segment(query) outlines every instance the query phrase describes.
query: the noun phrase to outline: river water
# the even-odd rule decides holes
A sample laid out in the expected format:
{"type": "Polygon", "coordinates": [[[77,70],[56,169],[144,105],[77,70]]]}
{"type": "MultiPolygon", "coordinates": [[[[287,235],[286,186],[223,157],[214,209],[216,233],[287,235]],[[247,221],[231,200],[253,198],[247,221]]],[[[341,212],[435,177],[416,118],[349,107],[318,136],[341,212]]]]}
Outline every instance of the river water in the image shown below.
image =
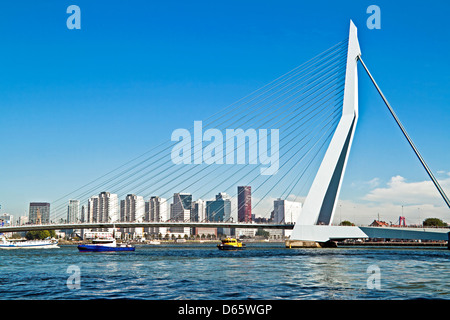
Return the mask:
{"type": "Polygon", "coordinates": [[[337,300],[360,299],[450,299],[450,251],[445,248],[419,248],[353,247],[322,249],[286,249],[283,244],[272,243],[256,244],[247,244],[247,249],[242,251],[220,251],[212,244],[141,245],[134,252],[98,253],[80,253],[75,246],[62,246],[58,249],[26,250],[0,250],[0,299],[47,299],[51,300],[68,299],[86,300],[93,299],[143,299],[234,300],[261,299],[268,300],[281,299],[285,300],[302,299],[337,300]]]}

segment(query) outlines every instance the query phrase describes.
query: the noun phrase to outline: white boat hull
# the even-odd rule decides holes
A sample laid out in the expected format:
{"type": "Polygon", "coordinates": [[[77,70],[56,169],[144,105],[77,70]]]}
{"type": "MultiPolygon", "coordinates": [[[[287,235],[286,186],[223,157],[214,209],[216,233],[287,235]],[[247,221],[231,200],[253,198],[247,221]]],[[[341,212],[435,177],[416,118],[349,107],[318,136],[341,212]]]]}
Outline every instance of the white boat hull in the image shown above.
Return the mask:
{"type": "Polygon", "coordinates": [[[10,242],[0,243],[0,249],[42,249],[59,248],[58,244],[57,242],[39,241],[33,241],[29,242],[17,243],[10,242]]]}

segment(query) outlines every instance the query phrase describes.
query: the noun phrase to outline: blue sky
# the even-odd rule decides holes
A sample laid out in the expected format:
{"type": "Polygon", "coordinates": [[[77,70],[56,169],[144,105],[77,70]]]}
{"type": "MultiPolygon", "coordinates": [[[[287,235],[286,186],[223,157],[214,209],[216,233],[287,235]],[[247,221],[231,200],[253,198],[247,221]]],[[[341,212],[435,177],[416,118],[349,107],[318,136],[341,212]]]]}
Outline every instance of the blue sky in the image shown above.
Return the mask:
{"type": "MultiPolygon", "coordinates": [[[[448,13],[450,6],[446,1],[204,1],[19,1],[0,3],[0,29],[2,41],[0,83],[1,118],[0,197],[1,211],[18,216],[26,213],[30,201],[52,201],[167,140],[175,128],[189,128],[194,121],[203,119],[288,71],[347,37],[349,20],[353,19],[357,27],[363,59],[431,168],[446,188],[450,169],[449,129],[450,111],[450,51],[448,13]],[[81,9],[81,30],[68,30],[66,7],[76,3],[81,9]],[[368,30],[366,8],[374,3],[381,8],[381,30],[368,30]]],[[[393,220],[400,205],[431,208],[430,214],[441,215],[448,213],[436,191],[434,200],[396,202],[373,197],[394,187],[393,177],[402,177],[406,188],[411,183],[425,183],[427,176],[367,77],[360,68],[359,97],[360,117],[341,193],[343,212],[361,210],[386,212],[393,220]]]]}

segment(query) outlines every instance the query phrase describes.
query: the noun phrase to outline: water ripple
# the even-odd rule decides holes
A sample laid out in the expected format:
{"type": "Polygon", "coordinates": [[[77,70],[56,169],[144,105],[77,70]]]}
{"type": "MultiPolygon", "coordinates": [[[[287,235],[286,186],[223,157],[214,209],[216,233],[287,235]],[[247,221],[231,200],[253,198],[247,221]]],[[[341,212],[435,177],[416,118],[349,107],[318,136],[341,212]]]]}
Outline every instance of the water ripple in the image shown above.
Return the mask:
{"type": "Polygon", "coordinates": [[[430,249],[354,248],[320,249],[288,249],[272,244],[249,244],[246,251],[226,252],[217,250],[214,245],[203,245],[139,246],[134,253],[104,253],[94,254],[78,253],[74,245],[51,250],[22,250],[0,251],[0,294],[3,299],[162,299],[170,300],[185,299],[348,299],[450,299],[450,252],[443,248],[430,249]],[[370,289],[366,286],[369,275],[366,268],[376,264],[380,270],[380,289],[370,289]],[[80,289],[70,289],[67,285],[67,280],[71,273],[67,273],[67,268],[73,264],[80,268],[80,289]]]}

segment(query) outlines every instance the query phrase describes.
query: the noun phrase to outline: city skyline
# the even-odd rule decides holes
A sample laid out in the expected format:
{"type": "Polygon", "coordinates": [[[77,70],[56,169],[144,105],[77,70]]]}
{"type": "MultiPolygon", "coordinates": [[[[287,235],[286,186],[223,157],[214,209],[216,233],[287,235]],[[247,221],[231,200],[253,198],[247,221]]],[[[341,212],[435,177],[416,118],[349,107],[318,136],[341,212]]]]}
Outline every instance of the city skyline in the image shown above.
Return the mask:
{"type": "MultiPolygon", "coordinates": [[[[101,5],[82,1],[83,21],[81,30],[67,30],[65,8],[49,10],[37,4],[8,3],[1,14],[0,23],[4,30],[12,30],[3,40],[9,51],[3,53],[5,64],[0,91],[5,107],[0,124],[1,135],[5,137],[2,150],[1,213],[11,213],[16,219],[27,211],[30,202],[45,201],[51,203],[163,142],[168,141],[173,130],[204,119],[346,37],[349,18],[357,24],[364,59],[446,192],[450,194],[450,154],[444,146],[448,145],[450,66],[447,60],[449,46],[445,41],[449,27],[443,23],[448,5],[432,3],[424,7],[419,1],[406,4],[379,1],[382,15],[381,30],[371,30],[366,27],[368,3],[351,4],[345,3],[321,5],[289,2],[278,7],[267,5],[243,4],[239,13],[224,4],[212,5],[201,1],[190,6],[182,5],[155,4],[142,11],[113,2],[108,12],[109,28],[104,25],[106,18],[101,5]],[[127,122],[130,110],[138,116],[127,122]],[[36,14],[40,17],[40,24],[33,23],[36,14]]],[[[356,223],[369,222],[380,214],[382,220],[393,221],[403,212],[408,222],[417,223],[424,217],[447,218],[448,210],[388,114],[366,76],[360,73],[360,119],[336,211],[334,223],[345,219],[356,223]]],[[[270,194],[265,200],[261,189],[252,194],[258,211],[267,212],[279,194],[270,194]]],[[[212,188],[210,194],[197,193],[203,199],[212,199],[217,192],[230,192],[212,188]]],[[[302,202],[306,192],[302,192],[283,197],[302,202]]],[[[157,194],[151,189],[142,193],[136,186],[136,194],[157,194]]],[[[175,189],[158,195],[169,198],[175,189]]],[[[64,197],[61,206],[68,208],[64,197]]],[[[126,190],[118,195],[133,193],[126,190]]]]}

